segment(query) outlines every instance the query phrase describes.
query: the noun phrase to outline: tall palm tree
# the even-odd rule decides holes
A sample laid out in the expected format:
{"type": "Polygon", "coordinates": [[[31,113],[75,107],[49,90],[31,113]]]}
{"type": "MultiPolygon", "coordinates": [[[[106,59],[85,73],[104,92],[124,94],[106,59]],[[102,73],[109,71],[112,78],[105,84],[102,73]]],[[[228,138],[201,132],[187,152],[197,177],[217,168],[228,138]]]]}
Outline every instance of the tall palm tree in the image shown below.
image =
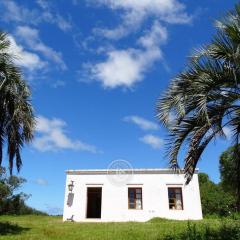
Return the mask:
{"type": "MultiPolygon", "coordinates": [[[[157,103],[157,118],[168,128],[170,133],[168,155],[171,166],[175,169],[179,167],[178,156],[180,150],[182,146],[188,146],[188,151],[185,157],[185,162],[184,169],[187,183],[189,184],[201,155],[211,140],[219,136],[224,136],[224,128],[227,127],[231,129],[232,135],[232,140],[235,146],[238,146],[240,137],[240,5],[237,5],[234,11],[230,12],[220,21],[216,22],[217,33],[213,38],[210,44],[202,47],[192,56],[186,69],[173,79],[167,90],[159,99],[157,103]]],[[[235,158],[238,159],[236,168],[239,174],[238,178],[237,205],[240,211],[240,157],[239,148],[235,147],[235,158]]]]}
{"type": "Polygon", "coordinates": [[[13,54],[10,54],[10,43],[8,39],[7,34],[0,32],[0,165],[1,167],[3,156],[3,149],[6,147],[8,157],[10,174],[12,174],[14,163],[14,159],[18,171],[21,169],[22,161],[20,151],[24,144],[32,140],[33,136],[33,131],[35,122],[33,114],[33,110],[29,99],[31,95],[30,90],[26,82],[22,79],[22,75],[20,70],[14,63],[14,58],[13,54]]]}

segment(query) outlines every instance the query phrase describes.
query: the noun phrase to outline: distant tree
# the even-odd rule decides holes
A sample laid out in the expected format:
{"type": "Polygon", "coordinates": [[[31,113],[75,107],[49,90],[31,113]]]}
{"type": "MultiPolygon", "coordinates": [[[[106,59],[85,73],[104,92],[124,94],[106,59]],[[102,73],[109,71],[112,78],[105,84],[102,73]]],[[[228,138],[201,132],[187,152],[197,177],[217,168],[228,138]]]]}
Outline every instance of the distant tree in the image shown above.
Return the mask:
{"type": "MultiPolygon", "coordinates": [[[[171,83],[168,89],[160,98],[157,104],[157,116],[162,123],[167,127],[170,133],[169,150],[169,162],[174,169],[179,168],[178,159],[179,152],[182,146],[188,146],[188,150],[185,158],[185,163],[184,167],[187,183],[191,180],[198,162],[207,145],[218,136],[224,136],[224,127],[229,126],[231,130],[235,146],[238,145],[240,138],[240,44],[240,4],[238,4],[234,11],[228,13],[223,20],[216,22],[217,32],[210,44],[204,46],[192,56],[186,69],[177,76],[171,83]]],[[[237,207],[240,212],[240,157],[239,149],[235,147],[233,156],[237,162],[237,207]]]]}
{"type": "Polygon", "coordinates": [[[0,215],[3,214],[19,214],[17,215],[26,214],[46,214],[25,205],[25,202],[28,198],[30,196],[22,192],[18,192],[23,183],[27,182],[26,181],[25,179],[15,176],[7,176],[5,169],[0,167],[0,215]]]}
{"type": "Polygon", "coordinates": [[[216,184],[210,180],[208,175],[204,173],[200,173],[199,176],[199,182],[201,199],[203,215],[210,215],[227,216],[234,212],[235,210],[235,199],[231,193],[224,191],[220,184],[216,184]]]}
{"type": "Polygon", "coordinates": [[[6,33],[0,32],[0,166],[1,166],[3,155],[3,148],[5,141],[7,144],[7,150],[9,165],[10,174],[12,174],[13,167],[15,158],[16,162],[16,167],[19,172],[22,162],[20,151],[24,144],[32,140],[33,136],[34,124],[34,119],[32,106],[30,102],[30,98],[31,94],[30,90],[27,84],[23,79],[20,69],[14,64],[14,54],[10,53],[10,41],[9,41],[6,33]]]}
{"type": "MultiPolygon", "coordinates": [[[[236,146],[231,146],[233,147],[230,147],[225,151],[221,154],[220,159],[220,168],[221,180],[221,184],[225,191],[231,192],[236,198],[237,200],[238,184],[239,186],[238,179],[238,175],[240,174],[238,171],[238,162],[239,160],[235,158],[235,152],[236,146]]],[[[240,145],[238,145],[239,151],[240,153],[240,145]]],[[[240,156],[238,156],[239,157],[240,159],[240,156]]]]}

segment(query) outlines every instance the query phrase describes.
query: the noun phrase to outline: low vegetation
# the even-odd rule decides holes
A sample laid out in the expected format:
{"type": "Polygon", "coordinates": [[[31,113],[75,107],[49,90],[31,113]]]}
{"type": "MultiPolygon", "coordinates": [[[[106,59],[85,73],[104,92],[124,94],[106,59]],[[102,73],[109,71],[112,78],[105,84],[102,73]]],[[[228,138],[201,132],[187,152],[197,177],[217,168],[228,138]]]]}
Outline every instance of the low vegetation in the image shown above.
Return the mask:
{"type": "Polygon", "coordinates": [[[61,217],[27,215],[29,216],[0,216],[0,239],[9,240],[7,239],[30,240],[49,240],[53,239],[64,240],[82,239],[87,240],[137,240],[146,240],[179,240],[192,240],[190,239],[198,240],[212,239],[227,240],[236,240],[240,239],[240,221],[232,219],[207,219],[200,221],[173,221],[161,219],[153,219],[145,223],[130,222],[124,223],[75,223],[67,222],[63,223],[61,217]]]}
{"type": "Polygon", "coordinates": [[[238,162],[233,156],[235,147],[230,147],[221,154],[219,163],[220,171],[220,179],[219,183],[215,183],[210,180],[209,176],[205,173],[199,173],[199,179],[200,193],[201,197],[202,211],[205,218],[208,215],[219,217],[223,217],[236,215],[240,214],[239,213],[237,205],[238,201],[238,174],[235,167],[238,162]]]}
{"type": "Polygon", "coordinates": [[[199,176],[200,193],[201,197],[202,210],[203,214],[205,217],[209,215],[216,215],[214,216],[219,217],[230,216],[236,214],[236,200],[233,194],[232,194],[224,189],[221,182],[217,184],[213,182],[210,180],[208,175],[204,173],[200,173],[199,176]]]}
{"type": "Polygon", "coordinates": [[[25,201],[31,196],[19,191],[21,187],[26,181],[26,180],[20,177],[14,176],[9,176],[6,174],[6,170],[4,168],[0,167],[0,215],[7,214],[21,215],[26,214],[46,215],[46,214],[30,207],[26,205],[25,201]]]}

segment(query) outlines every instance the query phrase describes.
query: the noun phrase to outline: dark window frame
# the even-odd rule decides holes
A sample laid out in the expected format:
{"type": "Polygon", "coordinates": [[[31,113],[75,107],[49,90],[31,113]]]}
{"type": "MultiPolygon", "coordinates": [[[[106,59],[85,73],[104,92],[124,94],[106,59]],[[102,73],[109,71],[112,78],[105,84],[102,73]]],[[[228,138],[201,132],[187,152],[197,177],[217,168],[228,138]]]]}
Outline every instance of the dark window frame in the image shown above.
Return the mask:
{"type": "Polygon", "coordinates": [[[168,201],[169,209],[172,210],[177,210],[181,211],[184,210],[183,198],[183,194],[182,187],[168,187],[168,201]],[[182,208],[181,209],[177,209],[176,205],[177,207],[176,201],[177,197],[176,199],[176,194],[175,190],[180,190],[181,198],[181,204],[182,208]],[[174,196],[175,194],[174,198],[170,198],[169,194],[169,190],[174,190],[174,196]],[[170,203],[170,199],[174,199],[174,207],[175,207],[174,209],[169,206],[173,204],[170,203]]]}
{"type": "Polygon", "coordinates": [[[140,187],[129,187],[128,190],[128,209],[131,210],[142,210],[143,208],[143,200],[142,193],[142,188],[140,187]],[[131,208],[130,205],[130,191],[133,190],[134,190],[134,208],[131,208]],[[137,205],[136,202],[137,199],[140,199],[141,201],[141,208],[136,208],[137,205]],[[141,194],[141,198],[138,198],[136,197],[137,193],[137,190],[141,190],[141,193],[138,193],[139,194],[141,194]]]}

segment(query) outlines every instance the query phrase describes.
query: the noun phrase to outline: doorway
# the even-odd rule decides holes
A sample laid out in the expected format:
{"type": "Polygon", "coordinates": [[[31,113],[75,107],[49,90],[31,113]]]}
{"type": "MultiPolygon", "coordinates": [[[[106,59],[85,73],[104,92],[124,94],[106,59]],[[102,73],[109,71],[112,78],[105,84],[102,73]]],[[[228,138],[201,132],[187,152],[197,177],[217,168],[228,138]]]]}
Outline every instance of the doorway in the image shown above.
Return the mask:
{"type": "Polygon", "coordinates": [[[101,218],[101,212],[102,194],[102,188],[100,187],[88,187],[87,190],[87,218],[101,218]]]}

